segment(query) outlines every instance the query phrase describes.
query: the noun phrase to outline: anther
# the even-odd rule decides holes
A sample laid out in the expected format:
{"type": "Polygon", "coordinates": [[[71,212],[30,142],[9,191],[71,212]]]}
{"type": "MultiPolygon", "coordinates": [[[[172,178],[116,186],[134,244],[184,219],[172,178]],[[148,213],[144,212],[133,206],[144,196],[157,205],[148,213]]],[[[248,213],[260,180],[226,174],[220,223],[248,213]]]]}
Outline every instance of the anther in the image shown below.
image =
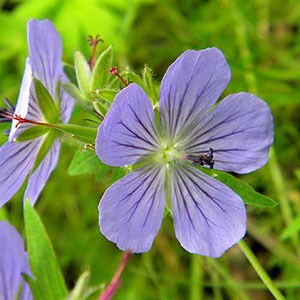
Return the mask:
{"type": "Polygon", "coordinates": [[[214,165],[215,161],[214,162],[213,151],[214,151],[213,148],[209,148],[207,154],[193,155],[187,155],[187,159],[191,161],[193,165],[198,165],[202,166],[207,165],[212,169],[214,165]]]}
{"type": "Polygon", "coordinates": [[[14,114],[14,112],[15,108],[7,98],[4,98],[5,103],[7,107],[8,108],[0,108],[0,122],[11,122],[13,118],[14,114]]]}

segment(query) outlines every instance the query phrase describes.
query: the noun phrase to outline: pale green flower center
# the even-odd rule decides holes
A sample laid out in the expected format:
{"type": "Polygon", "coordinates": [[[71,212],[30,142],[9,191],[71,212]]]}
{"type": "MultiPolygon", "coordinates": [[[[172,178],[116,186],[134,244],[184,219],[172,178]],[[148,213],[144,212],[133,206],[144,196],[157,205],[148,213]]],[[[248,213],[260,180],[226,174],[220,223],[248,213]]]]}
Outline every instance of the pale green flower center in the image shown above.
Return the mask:
{"type": "Polygon", "coordinates": [[[155,155],[155,160],[161,164],[163,164],[167,165],[173,162],[175,162],[179,160],[184,160],[186,156],[185,155],[182,151],[178,151],[180,150],[173,144],[169,142],[163,141],[162,141],[158,150],[155,155]]]}

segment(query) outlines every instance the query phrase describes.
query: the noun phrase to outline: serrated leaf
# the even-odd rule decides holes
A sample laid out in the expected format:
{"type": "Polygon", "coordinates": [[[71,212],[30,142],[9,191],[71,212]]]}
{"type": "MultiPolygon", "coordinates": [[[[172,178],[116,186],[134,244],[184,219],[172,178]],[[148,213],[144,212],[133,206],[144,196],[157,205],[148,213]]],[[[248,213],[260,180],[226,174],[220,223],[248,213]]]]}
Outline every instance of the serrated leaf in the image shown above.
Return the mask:
{"type": "Polygon", "coordinates": [[[24,209],[25,229],[28,253],[29,255],[30,268],[34,276],[34,280],[29,280],[34,299],[53,300],[62,300],[66,298],[67,294],[67,289],[62,275],[59,266],[50,240],[39,216],[31,205],[30,201],[26,200],[24,209]]]}
{"type": "Polygon", "coordinates": [[[113,51],[112,46],[109,46],[106,50],[101,53],[96,62],[94,66],[91,78],[91,90],[94,91],[97,89],[105,87],[108,83],[111,76],[111,75],[109,71],[112,66],[113,58],[113,51]]]}
{"type": "Polygon", "coordinates": [[[76,51],[74,55],[74,60],[76,76],[79,88],[82,94],[86,97],[89,95],[90,91],[90,82],[91,74],[90,67],[86,59],[82,53],[78,51],[76,51]]]}
{"type": "Polygon", "coordinates": [[[278,203],[274,200],[257,192],[250,186],[246,183],[239,179],[227,173],[217,170],[213,169],[209,169],[202,167],[198,167],[204,172],[225,184],[238,194],[243,200],[245,204],[254,206],[263,207],[275,207],[278,203]]]}
{"type": "Polygon", "coordinates": [[[39,137],[49,132],[50,128],[45,126],[33,126],[23,131],[15,140],[17,142],[22,142],[31,140],[39,137]]]}
{"type": "Polygon", "coordinates": [[[77,175],[88,174],[99,173],[100,170],[103,165],[100,161],[99,159],[94,152],[90,151],[77,151],[74,156],[68,169],[68,174],[72,176],[77,175]]]}
{"type": "Polygon", "coordinates": [[[36,95],[40,109],[46,121],[52,123],[56,123],[59,118],[59,112],[56,106],[54,101],[51,96],[47,90],[44,86],[38,79],[34,78],[34,83],[36,95]]]}
{"type": "Polygon", "coordinates": [[[74,99],[79,102],[85,102],[89,100],[89,99],[86,98],[81,92],[73,83],[69,82],[65,83],[63,83],[63,89],[74,99]]]}

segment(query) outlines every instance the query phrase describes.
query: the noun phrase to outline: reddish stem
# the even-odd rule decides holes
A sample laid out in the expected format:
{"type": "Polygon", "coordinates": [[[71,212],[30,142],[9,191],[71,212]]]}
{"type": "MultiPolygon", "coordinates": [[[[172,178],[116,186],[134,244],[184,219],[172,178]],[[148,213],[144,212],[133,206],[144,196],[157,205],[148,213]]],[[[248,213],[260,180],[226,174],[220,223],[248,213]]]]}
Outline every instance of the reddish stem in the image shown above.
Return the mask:
{"type": "Polygon", "coordinates": [[[109,300],[115,294],[117,290],[120,285],[120,278],[123,271],[128,262],[129,259],[132,254],[130,251],[125,251],[123,255],[120,263],[110,283],[106,288],[102,294],[100,296],[98,300],[109,300]]]}
{"type": "Polygon", "coordinates": [[[24,118],[19,115],[17,115],[7,111],[2,111],[1,113],[0,111],[0,116],[4,117],[5,118],[18,121],[15,126],[17,128],[20,124],[24,123],[28,123],[30,124],[44,126],[55,127],[54,125],[46,123],[35,121],[27,119],[24,118]]]}

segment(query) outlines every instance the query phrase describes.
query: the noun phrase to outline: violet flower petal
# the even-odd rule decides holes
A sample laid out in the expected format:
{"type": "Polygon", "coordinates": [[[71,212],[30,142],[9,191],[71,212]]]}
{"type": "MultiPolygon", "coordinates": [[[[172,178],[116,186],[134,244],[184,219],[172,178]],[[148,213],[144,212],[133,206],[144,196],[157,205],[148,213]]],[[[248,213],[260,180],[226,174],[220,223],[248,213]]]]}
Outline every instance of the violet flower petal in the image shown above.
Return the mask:
{"type": "MultiPolygon", "coordinates": [[[[15,114],[30,120],[43,122],[44,119],[40,110],[36,96],[32,76],[41,81],[51,95],[53,99],[56,99],[56,93],[57,85],[59,81],[65,82],[68,81],[63,71],[61,60],[62,60],[62,44],[60,36],[51,22],[52,21],[46,20],[40,21],[31,19],[27,24],[27,32],[29,52],[29,56],[26,61],[25,70],[16,107],[15,114]]],[[[61,112],[61,118],[63,122],[67,122],[69,120],[73,107],[73,100],[62,88],[61,95],[61,100],[60,106],[61,112]]],[[[28,128],[28,124],[21,124],[16,128],[17,121],[13,119],[9,140],[11,141],[24,130],[24,127],[28,128]]]]}
{"type": "Polygon", "coordinates": [[[28,142],[16,143],[7,142],[0,147],[0,192],[1,190],[0,199],[0,207],[6,203],[19,189],[23,183],[26,177],[33,166],[35,158],[42,140],[43,139],[39,138],[28,142]]]}
{"type": "Polygon", "coordinates": [[[46,20],[40,21],[32,19],[27,24],[27,32],[30,62],[32,67],[33,76],[42,82],[42,83],[47,89],[52,97],[55,98],[56,86],[63,73],[61,59],[62,61],[62,44],[60,36],[50,20],[46,20]]]}
{"type": "MultiPolygon", "coordinates": [[[[18,99],[15,110],[14,114],[23,117],[28,116],[28,119],[35,120],[41,120],[43,119],[39,108],[36,108],[37,104],[35,99],[33,99],[31,93],[32,75],[32,71],[30,63],[28,57],[25,64],[25,69],[22,81],[18,99]],[[33,101],[34,105],[31,105],[33,101]]],[[[11,141],[25,129],[29,126],[26,124],[25,128],[23,128],[25,124],[18,125],[17,127],[18,121],[13,119],[9,136],[9,141],[11,141]]]]}
{"type": "Polygon", "coordinates": [[[223,100],[210,114],[205,122],[199,122],[199,125],[190,130],[190,133],[186,140],[185,144],[187,144],[186,150],[188,154],[198,155],[207,152],[209,148],[213,148],[215,164],[214,168],[230,172],[245,173],[251,172],[263,166],[268,160],[269,149],[273,142],[274,129],[273,126],[273,118],[269,106],[263,101],[254,95],[242,92],[237,94],[230,95],[223,100]]]}
{"type": "Polygon", "coordinates": [[[99,205],[99,220],[100,230],[107,239],[115,243],[122,250],[129,250],[136,253],[146,252],[150,249],[154,238],[158,231],[162,222],[165,203],[165,173],[164,168],[152,166],[145,166],[130,173],[115,183],[105,192],[99,205]]]}
{"type": "Polygon", "coordinates": [[[181,165],[173,169],[169,175],[169,189],[176,236],[183,248],[192,253],[214,257],[219,257],[229,248],[240,240],[244,236],[246,228],[246,213],[244,204],[241,198],[225,185],[201,172],[195,168],[187,165],[181,165]]]}
{"type": "Polygon", "coordinates": [[[50,175],[56,166],[57,165],[60,149],[60,142],[55,141],[51,148],[39,166],[29,178],[27,188],[24,194],[24,202],[28,197],[32,205],[34,205],[39,195],[46,183],[50,175]]]}
{"type": "Polygon", "coordinates": [[[0,299],[7,300],[15,300],[18,293],[20,287],[22,287],[22,291],[21,295],[20,300],[28,300],[33,299],[29,288],[27,284],[22,277],[22,273],[26,273],[27,275],[31,275],[29,267],[28,257],[26,252],[24,250],[24,245],[23,241],[21,237],[14,227],[5,221],[1,221],[0,224],[0,292],[0,299]]]}
{"type": "Polygon", "coordinates": [[[117,95],[113,104],[99,128],[96,140],[96,152],[99,158],[105,163],[112,166],[122,166],[134,163],[146,156],[152,153],[157,149],[157,136],[158,136],[154,112],[147,96],[143,90],[137,84],[131,84],[125,88],[117,95]]]}
{"type": "Polygon", "coordinates": [[[209,48],[199,51],[189,50],[185,52],[170,66],[165,74],[161,84],[160,97],[160,105],[162,129],[173,139],[179,136],[182,130],[196,117],[199,119],[204,116],[209,109],[213,106],[229,82],[231,74],[229,67],[224,56],[220,50],[216,48],[209,48]]]}

